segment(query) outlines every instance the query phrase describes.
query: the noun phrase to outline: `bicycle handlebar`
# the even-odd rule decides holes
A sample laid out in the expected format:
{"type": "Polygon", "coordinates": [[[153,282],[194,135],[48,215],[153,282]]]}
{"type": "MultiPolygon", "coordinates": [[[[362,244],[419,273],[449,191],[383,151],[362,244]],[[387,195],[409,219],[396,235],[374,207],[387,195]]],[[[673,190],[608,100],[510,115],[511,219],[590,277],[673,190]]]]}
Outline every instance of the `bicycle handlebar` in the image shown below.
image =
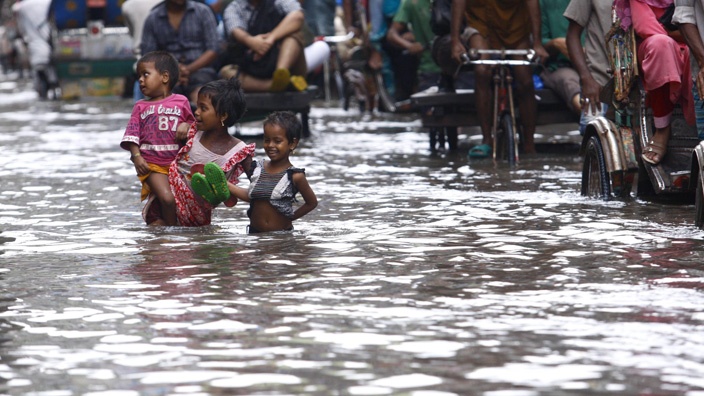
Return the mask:
{"type": "Polygon", "coordinates": [[[535,52],[533,49],[503,49],[499,50],[487,49],[470,49],[469,53],[462,54],[461,58],[463,64],[497,65],[535,65],[539,62],[535,52]],[[483,55],[498,56],[498,59],[479,59],[483,55]],[[507,56],[520,56],[526,59],[506,59],[507,56]]]}

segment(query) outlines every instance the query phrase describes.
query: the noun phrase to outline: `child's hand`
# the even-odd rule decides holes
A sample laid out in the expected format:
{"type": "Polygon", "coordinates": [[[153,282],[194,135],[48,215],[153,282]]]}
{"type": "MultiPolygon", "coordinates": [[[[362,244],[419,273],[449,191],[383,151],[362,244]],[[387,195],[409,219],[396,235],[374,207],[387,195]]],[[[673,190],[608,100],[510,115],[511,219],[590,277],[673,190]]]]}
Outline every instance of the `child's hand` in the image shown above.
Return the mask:
{"type": "Polygon", "coordinates": [[[135,167],[136,171],[139,176],[142,176],[147,174],[151,171],[146,161],[142,156],[138,156],[136,157],[132,157],[132,161],[135,167]]]}
{"type": "Polygon", "coordinates": [[[190,129],[190,125],[186,122],[182,122],[177,126],[176,135],[176,140],[179,141],[186,141],[188,136],[188,133],[190,129]]]}

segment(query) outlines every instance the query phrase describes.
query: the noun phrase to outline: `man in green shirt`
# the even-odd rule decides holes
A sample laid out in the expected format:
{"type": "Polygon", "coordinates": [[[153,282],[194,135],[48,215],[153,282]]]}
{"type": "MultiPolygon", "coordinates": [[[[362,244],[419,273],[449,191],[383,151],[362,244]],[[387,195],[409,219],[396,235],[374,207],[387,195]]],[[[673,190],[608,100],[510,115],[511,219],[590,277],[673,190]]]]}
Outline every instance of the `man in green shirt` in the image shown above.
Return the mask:
{"type": "MultiPolygon", "coordinates": [[[[397,86],[401,85],[410,88],[408,96],[415,92],[424,90],[437,84],[440,74],[440,69],[431,56],[430,47],[435,36],[430,28],[430,0],[403,0],[387,33],[387,40],[409,54],[417,56],[419,60],[416,81],[399,81],[397,86]]],[[[396,97],[400,100],[406,99],[396,97]]]]}

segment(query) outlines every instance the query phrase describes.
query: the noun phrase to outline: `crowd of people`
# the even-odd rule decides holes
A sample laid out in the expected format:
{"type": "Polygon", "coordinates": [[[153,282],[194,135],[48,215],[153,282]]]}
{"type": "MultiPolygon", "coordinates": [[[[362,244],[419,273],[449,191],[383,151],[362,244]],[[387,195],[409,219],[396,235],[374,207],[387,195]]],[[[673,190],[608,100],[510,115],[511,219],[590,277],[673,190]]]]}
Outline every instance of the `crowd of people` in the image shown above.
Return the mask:
{"type": "MultiPolygon", "coordinates": [[[[298,0],[232,0],[222,12],[226,49],[223,53],[217,39],[217,15],[207,5],[191,0],[165,0],[153,8],[145,19],[139,50],[145,54],[138,63],[140,90],[148,98],[137,103],[121,145],[129,151],[143,185],[144,217],[149,225],[209,225],[212,208],[221,203],[232,206],[239,200],[250,202],[250,233],[292,229],[292,221],[313,210],[318,202],[301,169],[292,166],[289,157],[300,141],[300,124],[293,113],[273,113],[264,123],[264,143],[269,161],[252,159],[254,148],[229,135],[226,129],[240,117],[244,102],[241,90],[278,92],[288,89],[303,90],[306,86],[304,49],[309,42],[305,14],[298,0]],[[251,179],[249,191],[236,186],[242,173],[251,179]],[[186,105],[189,100],[197,103],[194,123],[186,105]],[[293,206],[297,192],[305,201],[297,210],[293,206]],[[153,111],[158,101],[160,112],[153,111]]],[[[704,89],[704,77],[699,66],[704,59],[704,44],[695,23],[704,16],[700,1],[672,0],[525,0],[434,0],[405,0],[397,2],[393,16],[366,11],[358,21],[365,23],[367,15],[381,24],[364,31],[369,44],[367,67],[382,68],[386,56],[393,66],[402,57],[411,57],[414,62],[403,62],[394,76],[398,96],[410,95],[414,90],[433,85],[444,91],[454,91],[456,78],[470,49],[532,49],[544,65],[539,75],[547,87],[555,91],[572,111],[581,114],[581,129],[591,118],[608,112],[609,59],[605,39],[613,32],[615,19],[624,31],[632,30],[637,38],[637,61],[654,119],[655,134],[643,151],[643,160],[657,165],[665,155],[673,109],[681,104],[688,122],[694,123],[694,97],[704,89]],[[438,28],[436,5],[445,1],[445,28],[438,28]],[[695,74],[690,74],[690,47],[696,61],[695,74]]],[[[529,66],[517,66],[513,69],[523,130],[522,149],[527,153],[535,152],[534,140],[537,110],[533,69],[529,66]]],[[[483,143],[470,149],[470,157],[487,157],[491,149],[491,67],[476,64],[472,72],[483,143]]],[[[352,18],[346,18],[351,31],[356,28],[352,18]]]]}
{"type": "MultiPolygon", "coordinates": [[[[543,65],[538,71],[529,66],[515,66],[513,71],[522,126],[522,150],[533,154],[537,111],[535,74],[580,117],[580,128],[609,110],[610,61],[605,38],[614,30],[614,12],[621,29],[635,33],[638,69],[654,118],[655,133],[641,155],[644,161],[656,165],[665,157],[674,107],[681,106],[688,122],[695,124],[694,104],[704,93],[704,36],[697,26],[704,21],[704,1],[696,0],[366,0],[252,0],[128,0],[122,5],[124,20],[134,38],[135,52],[139,57],[135,92],[145,99],[137,103],[122,144],[129,152],[143,183],[147,223],[197,225],[209,223],[210,211],[216,204],[252,200],[252,212],[265,213],[266,221],[252,217],[251,231],[291,228],[291,220],[311,211],[317,202],[301,171],[293,167],[287,158],[301,140],[288,114],[278,114],[265,121],[264,133],[269,161],[252,161],[253,148],[226,134],[227,128],[240,118],[241,92],[305,91],[310,62],[305,53],[317,36],[333,35],[335,9],[341,9],[344,29],[360,37],[366,48],[366,68],[385,71],[388,87],[399,101],[434,85],[441,91],[454,91],[462,82],[458,78],[465,62],[463,58],[470,49],[533,49],[543,65]],[[255,191],[243,192],[236,184],[242,173],[252,178],[255,191]],[[292,193],[301,192],[305,200],[302,211],[291,210],[292,193]],[[152,138],[168,129],[167,142],[152,138]],[[266,211],[255,201],[267,198],[266,211]],[[156,104],[170,113],[154,113],[156,104]],[[196,109],[192,115],[188,103],[196,109]]],[[[489,157],[492,144],[491,67],[475,64],[473,85],[483,142],[470,150],[470,157],[489,157]]],[[[15,7],[18,27],[28,45],[34,41],[29,27],[42,34],[43,25],[30,26],[22,18],[24,12],[32,13],[49,0],[18,0],[15,7]]],[[[42,73],[46,58],[31,61],[36,76],[42,73]]]]}
{"type": "MultiPolygon", "coordinates": [[[[435,86],[442,91],[452,91],[463,82],[456,82],[463,55],[471,48],[533,49],[543,64],[539,71],[527,66],[514,68],[517,98],[522,124],[522,149],[526,154],[536,151],[533,139],[536,123],[535,75],[564,101],[568,108],[581,115],[580,130],[594,117],[607,113],[609,107],[601,92],[610,79],[605,39],[612,27],[612,6],[638,37],[638,58],[644,82],[655,116],[656,132],[644,152],[644,161],[657,165],[666,153],[671,114],[675,104],[682,104],[690,121],[693,99],[689,55],[690,47],[703,52],[692,39],[698,34],[685,34],[689,27],[696,26],[696,8],[701,6],[699,1],[680,1],[674,22],[683,25],[683,32],[668,29],[657,19],[675,8],[675,0],[431,0],[343,0],[338,4],[333,0],[213,0],[202,3],[195,0],[165,0],[154,6],[148,16],[144,11],[154,0],[127,0],[123,6],[127,20],[132,6],[140,5],[143,29],[133,29],[140,54],[161,49],[173,53],[180,62],[180,79],[173,92],[185,94],[194,103],[198,87],[217,78],[237,78],[245,92],[271,92],[306,89],[308,71],[305,50],[317,36],[335,34],[334,15],[337,6],[343,11],[344,28],[361,37],[367,47],[366,68],[383,71],[388,90],[396,101],[402,101],[419,91],[435,86]],[[694,18],[677,20],[689,8],[694,18]],[[437,22],[443,8],[446,21],[437,22]]],[[[471,149],[470,157],[488,157],[492,147],[491,70],[489,66],[475,65],[472,82],[478,99],[476,103],[483,141],[471,149]]]]}

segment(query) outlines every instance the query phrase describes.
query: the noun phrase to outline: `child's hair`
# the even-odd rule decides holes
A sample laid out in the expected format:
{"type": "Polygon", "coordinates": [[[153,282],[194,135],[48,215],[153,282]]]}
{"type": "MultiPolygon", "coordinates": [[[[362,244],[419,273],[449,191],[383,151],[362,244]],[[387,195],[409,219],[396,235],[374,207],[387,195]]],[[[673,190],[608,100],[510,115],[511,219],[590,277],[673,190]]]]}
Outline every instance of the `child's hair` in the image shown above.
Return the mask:
{"type": "Polygon", "coordinates": [[[300,142],[302,135],[302,126],[301,122],[293,112],[289,111],[277,111],[268,115],[264,121],[263,125],[275,125],[280,127],[285,130],[287,139],[290,143],[295,140],[300,142]]]}
{"type": "Polygon", "coordinates": [[[168,73],[169,77],[169,89],[173,89],[178,82],[180,73],[179,70],[179,65],[177,59],[170,53],[166,51],[152,51],[142,56],[138,61],[138,63],[153,63],[156,70],[160,73],[168,73]]]}
{"type": "Polygon", "coordinates": [[[246,103],[242,89],[239,80],[235,77],[228,80],[223,79],[212,81],[202,86],[198,92],[199,97],[201,95],[209,97],[217,115],[227,114],[228,116],[224,122],[225,126],[230,127],[234,125],[244,114],[246,110],[246,103]]]}

